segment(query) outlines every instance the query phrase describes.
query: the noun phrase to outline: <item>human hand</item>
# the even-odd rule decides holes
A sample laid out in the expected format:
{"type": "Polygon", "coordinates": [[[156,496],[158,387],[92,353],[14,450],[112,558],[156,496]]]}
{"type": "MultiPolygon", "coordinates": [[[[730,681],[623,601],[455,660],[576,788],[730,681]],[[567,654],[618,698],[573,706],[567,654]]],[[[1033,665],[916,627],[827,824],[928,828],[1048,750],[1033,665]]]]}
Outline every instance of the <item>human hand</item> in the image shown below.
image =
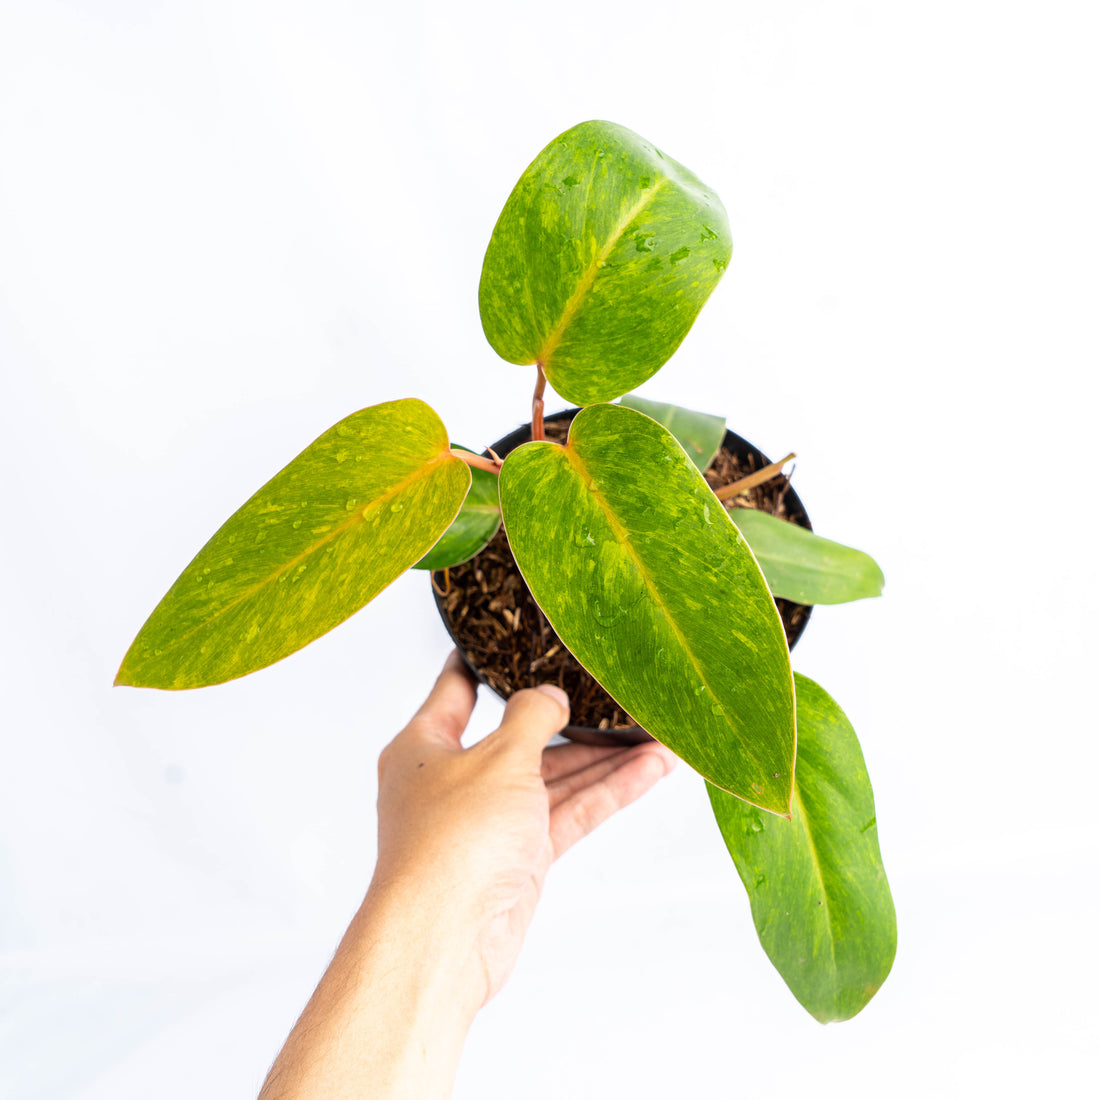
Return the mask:
{"type": "Polygon", "coordinates": [[[474,1012],[497,992],[510,973],[532,917],[549,867],[563,852],[671,771],[677,758],[656,741],[624,749],[571,744],[546,748],[547,741],[568,722],[568,700],[559,688],[548,686],[518,692],[509,700],[499,729],[466,750],[460,742],[475,703],[476,687],[458,653],[452,653],[426,702],[408,725],[382,753],[379,764],[379,854],[371,892],[415,894],[418,907],[431,906],[470,947],[470,990],[474,1012]]]}
{"type": "Polygon", "coordinates": [[[512,969],[550,865],[565,850],[671,770],[676,758],[657,742],[624,749],[569,745],[546,749],[547,742],[568,720],[568,700],[558,689],[546,687],[518,692],[508,703],[499,729],[467,750],[460,743],[475,702],[476,689],[457,652],[449,658],[426,703],[381,755],[379,766],[379,853],[373,880],[336,953],[265,1081],[260,1100],[392,1100],[414,1096],[421,1100],[449,1098],[467,1029],[478,1009],[498,991],[512,969]]]}

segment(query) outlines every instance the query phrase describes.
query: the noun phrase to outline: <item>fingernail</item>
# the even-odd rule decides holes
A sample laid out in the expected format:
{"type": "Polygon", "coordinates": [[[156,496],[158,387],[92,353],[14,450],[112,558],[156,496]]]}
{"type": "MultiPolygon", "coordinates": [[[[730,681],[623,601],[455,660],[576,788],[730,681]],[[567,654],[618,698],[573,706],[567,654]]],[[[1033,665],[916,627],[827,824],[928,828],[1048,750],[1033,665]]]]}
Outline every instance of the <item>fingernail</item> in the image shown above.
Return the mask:
{"type": "Polygon", "coordinates": [[[570,706],[568,697],[564,691],[555,685],[549,684],[539,685],[536,689],[554,699],[564,708],[568,710],[570,706]]]}

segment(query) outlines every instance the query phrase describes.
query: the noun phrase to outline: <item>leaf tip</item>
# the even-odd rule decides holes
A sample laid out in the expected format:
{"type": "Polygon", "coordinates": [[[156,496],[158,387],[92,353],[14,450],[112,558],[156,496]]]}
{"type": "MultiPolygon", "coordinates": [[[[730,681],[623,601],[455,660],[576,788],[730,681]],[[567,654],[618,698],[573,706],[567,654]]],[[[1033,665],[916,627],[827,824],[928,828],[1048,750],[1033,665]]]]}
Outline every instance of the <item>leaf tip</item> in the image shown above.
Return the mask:
{"type": "Polygon", "coordinates": [[[793,799],[793,793],[789,791],[785,796],[781,795],[774,801],[770,798],[763,798],[754,788],[752,796],[737,795],[750,803],[782,819],[791,820],[793,809],[792,805],[793,799]]]}
{"type": "Polygon", "coordinates": [[[116,687],[121,686],[135,686],[134,682],[129,673],[127,666],[130,654],[128,651],[122,661],[114,678],[112,686],[116,687]]]}
{"type": "Polygon", "coordinates": [[[139,677],[129,670],[125,663],[119,669],[113,681],[112,686],[141,687],[150,685],[141,681],[139,677]]]}

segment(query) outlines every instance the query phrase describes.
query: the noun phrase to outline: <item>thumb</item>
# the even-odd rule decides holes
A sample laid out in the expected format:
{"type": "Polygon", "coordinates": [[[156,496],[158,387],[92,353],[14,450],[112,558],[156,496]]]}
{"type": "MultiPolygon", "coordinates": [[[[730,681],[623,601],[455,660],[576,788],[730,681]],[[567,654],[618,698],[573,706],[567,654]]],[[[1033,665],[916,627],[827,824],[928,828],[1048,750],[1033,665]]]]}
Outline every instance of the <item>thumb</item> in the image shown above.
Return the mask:
{"type": "Polygon", "coordinates": [[[538,762],[548,741],[569,722],[569,701],[564,691],[554,685],[541,685],[533,689],[525,689],[515,693],[508,701],[500,726],[488,738],[513,747],[524,755],[532,757],[538,762]]]}

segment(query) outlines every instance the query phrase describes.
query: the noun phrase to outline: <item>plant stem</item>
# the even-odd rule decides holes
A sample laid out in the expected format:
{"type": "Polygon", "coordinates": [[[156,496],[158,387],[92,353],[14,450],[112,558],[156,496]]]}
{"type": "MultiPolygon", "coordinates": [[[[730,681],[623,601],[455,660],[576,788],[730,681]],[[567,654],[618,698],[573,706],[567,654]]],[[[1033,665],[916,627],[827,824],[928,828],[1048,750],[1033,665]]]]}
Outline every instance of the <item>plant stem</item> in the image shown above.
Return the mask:
{"type": "Polygon", "coordinates": [[[544,404],[543,397],[547,380],[541,362],[537,362],[537,379],[532,402],[532,441],[545,441],[544,422],[544,404]]]}
{"type": "Polygon", "coordinates": [[[796,457],[793,452],[779,461],[772,463],[749,475],[720,488],[715,490],[716,497],[720,500],[727,500],[758,485],[765,483],[782,472],[782,468],[787,462],[796,457]]]}
{"type": "Polygon", "coordinates": [[[450,452],[453,456],[459,458],[470,466],[498,475],[502,464],[500,460],[489,459],[465,450],[454,448],[450,452]]]}

